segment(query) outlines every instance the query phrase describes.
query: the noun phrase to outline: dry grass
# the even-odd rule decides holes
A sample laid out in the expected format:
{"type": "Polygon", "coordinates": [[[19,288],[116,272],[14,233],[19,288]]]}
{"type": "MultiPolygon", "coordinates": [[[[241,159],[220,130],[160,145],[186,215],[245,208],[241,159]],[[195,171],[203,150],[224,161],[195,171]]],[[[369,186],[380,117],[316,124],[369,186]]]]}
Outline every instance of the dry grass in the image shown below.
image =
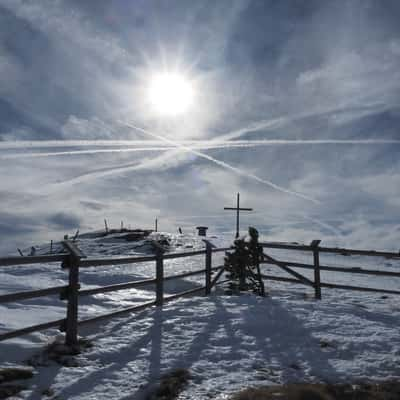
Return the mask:
{"type": "Polygon", "coordinates": [[[154,391],[146,396],[146,400],[173,400],[177,398],[179,394],[189,381],[191,377],[190,372],[186,369],[181,368],[175,370],[168,374],[162,376],[158,385],[154,391]]]}
{"type": "Polygon", "coordinates": [[[284,385],[280,386],[273,386],[257,388],[248,388],[234,395],[231,400],[304,400],[333,400],[334,398],[329,395],[323,388],[317,385],[284,385]]]}
{"type": "Polygon", "coordinates": [[[400,383],[391,381],[382,383],[368,383],[352,385],[350,384],[339,384],[335,385],[325,384],[297,384],[276,386],[272,386],[256,388],[248,388],[232,396],[230,400],[400,400],[400,383]]]}
{"type": "Polygon", "coordinates": [[[21,391],[25,389],[25,387],[21,385],[13,384],[7,384],[5,385],[1,385],[0,388],[0,399],[5,399],[9,397],[13,396],[17,394],[21,391]]]}
{"type": "Polygon", "coordinates": [[[81,338],[76,346],[68,346],[61,342],[56,340],[45,347],[43,351],[35,355],[28,360],[28,364],[34,367],[41,366],[49,366],[51,361],[56,362],[56,363],[65,367],[75,367],[79,366],[76,356],[80,354],[89,348],[93,347],[93,344],[89,341],[85,339],[81,338]]]}
{"type": "Polygon", "coordinates": [[[32,369],[24,368],[0,368],[0,383],[24,379],[29,379],[33,377],[33,373],[32,369]]]}
{"type": "Polygon", "coordinates": [[[14,395],[18,393],[26,387],[17,382],[23,380],[29,379],[33,377],[33,373],[31,369],[23,368],[0,368],[0,399],[4,399],[14,395]]]}

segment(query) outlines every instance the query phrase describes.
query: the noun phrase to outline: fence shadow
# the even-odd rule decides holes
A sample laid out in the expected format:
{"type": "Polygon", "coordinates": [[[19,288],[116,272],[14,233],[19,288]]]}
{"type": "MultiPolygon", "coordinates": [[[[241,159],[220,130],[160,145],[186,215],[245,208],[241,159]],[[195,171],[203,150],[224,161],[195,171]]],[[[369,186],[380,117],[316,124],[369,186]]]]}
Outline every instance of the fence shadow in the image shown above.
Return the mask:
{"type": "MultiPolygon", "coordinates": [[[[60,379],[65,380],[65,387],[55,394],[61,398],[93,396],[100,393],[101,387],[107,386],[116,392],[116,397],[123,400],[140,400],[153,390],[158,380],[166,373],[181,368],[189,369],[192,375],[191,386],[200,386],[203,379],[220,379],[239,370],[243,373],[243,380],[254,384],[254,377],[264,373],[264,382],[278,383],[321,381],[331,383],[348,379],[344,371],[335,369],[332,358],[337,350],[333,348],[322,348],[320,340],[316,336],[316,328],[305,326],[307,313],[313,309],[313,301],[295,298],[296,308],[292,308],[288,299],[256,297],[252,295],[232,296],[212,295],[201,300],[197,297],[147,310],[138,315],[112,320],[99,332],[99,326],[86,327],[83,332],[93,339],[96,348],[83,355],[84,365],[75,369],[53,367],[38,380],[38,390],[30,396],[30,400],[40,398],[39,387],[50,387],[55,382],[60,383],[60,379]],[[305,309],[301,317],[296,310],[303,300],[305,309]],[[206,373],[207,369],[213,371],[213,377],[206,373]]],[[[378,322],[393,327],[396,321],[392,318],[379,318],[375,312],[366,312],[363,316],[367,321],[378,322]]],[[[360,310],[355,306],[342,311],[351,316],[358,317],[360,310]]],[[[322,310],[336,313],[328,303],[322,310]]],[[[342,354],[341,359],[345,360],[348,355],[342,354]]]]}
{"type": "MultiPolygon", "coordinates": [[[[151,383],[160,378],[162,374],[180,368],[190,369],[193,373],[194,385],[201,380],[201,370],[207,365],[211,368],[218,363],[224,362],[224,356],[227,356],[225,368],[220,367],[216,373],[223,375],[236,370],[241,366],[249,374],[256,373],[258,369],[269,367],[281,372],[279,378],[280,382],[293,382],[314,379],[325,380],[338,378],[338,373],[329,362],[329,355],[321,349],[319,340],[313,337],[311,330],[304,327],[303,323],[276,301],[267,298],[266,305],[262,306],[263,299],[255,302],[238,313],[234,309],[240,307],[241,297],[220,298],[214,295],[211,301],[214,309],[204,320],[203,327],[185,343],[181,343],[182,351],[174,353],[173,361],[170,354],[163,354],[163,350],[171,345],[171,339],[171,333],[165,325],[170,313],[159,310],[158,315],[149,331],[148,336],[158,332],[156,339],[151,341],[151,351],[147,360],[149,364],[147,380],[150,385],[122,398],[125,400],[141,400],[151,388],[151,383]],[[265,319],[265,331],[260,333],[260,319],[263,315],[265,319]]],[[[182,310],[178,313],[181,318],[181,330],[188,329],[188,312],[182,310]]],[[[197,315],[196,319],[203,319],[197,315]]],[[[182,334],[178,339],[186,336],[182,334]]]]}

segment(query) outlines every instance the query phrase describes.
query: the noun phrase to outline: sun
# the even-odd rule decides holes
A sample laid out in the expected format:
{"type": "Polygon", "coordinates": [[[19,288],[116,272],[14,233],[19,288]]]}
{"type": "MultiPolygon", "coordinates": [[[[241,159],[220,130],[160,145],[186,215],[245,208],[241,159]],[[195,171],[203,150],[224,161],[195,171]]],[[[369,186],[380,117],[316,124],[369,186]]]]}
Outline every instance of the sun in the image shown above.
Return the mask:
{"type": "Polygon", "coordinates": [[[176,73],[160,73],[151,78],[148,89],[148,99],[154,111],[159,114],[167,116],[177,116],[183,114],[189,110],[193,104],[194,96],[194,85],[190,80],[182,74],[176,73]]]}

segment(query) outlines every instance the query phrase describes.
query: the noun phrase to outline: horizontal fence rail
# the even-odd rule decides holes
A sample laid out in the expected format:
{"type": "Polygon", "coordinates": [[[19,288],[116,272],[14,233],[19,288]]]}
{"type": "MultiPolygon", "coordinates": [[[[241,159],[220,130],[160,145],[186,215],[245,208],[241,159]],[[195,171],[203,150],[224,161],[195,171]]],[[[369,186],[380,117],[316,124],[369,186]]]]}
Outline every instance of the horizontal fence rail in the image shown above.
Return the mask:
{"type": "MultiPolygon", "coordinates": [[[[156,256],[144,256],[142,257],[135,257],[113,258],[93,258],[81,260],[80,266],[82,267],[105,266],[110,265],[115,266],[113,265],[130,264],[147,262],[156,261],[156,256]]],[[[163,259],[173,259],[192,256],[205,254],[207,252],[204,250],[200,250],[198,251],[187,252],[177,253],[173,253],[164,255],[163,259]]]]}
{"type": "Polygon", "coordinates": [[[81,260],[80,266],[83,267],[106,266],[112,266],[124,264],[131,264],[147,262],[155,261],[157,257],[153,256],[144,256],[142,257],[135,257],[113,258],[94,258],[81,260]]]}
{"type": "Polygon", "coordinates": [[[84,296],[110,292],[129,289],[136,287],[145,286],[156,283],[156,278],[151,278],[153,279],[148,279],[128,282],[124,283],[102,286],[94,288],[84,289],[80,289],[78,292],[79,296],[84,296]]]}
{"type": "Polygon", "coordinates": [[[374,288],[368,287],[362,287],[347,285],[336,284],[330,283],[321,283],[322,288],[323,287],[340,289],[354,291],[360,291],[378,293],[389,294],[400,295],[400,291],[385,289],[374,288]]]}
{"type": "MultiPolygon", "coordinates": [[[[400,272],[386,271],[366,269],[359,267],[344,267],[332,266],[320,265],[320,271],[339,272],[355,274],[362,274],[375,276],[400,277],[400,272]]],[[[288,261],[281,261],[287,266],[301,269],[305,269],[314,270],[314,265],[294,262],[288,261]]],[[[273,265],[274,263],[270,261],[261,261],[262,264],[266,264],[273,265]]]]}
{"type": "Polygon", "coordinates": [[[299,279],[284,277],[280,277],[272,275],[264,274],[262,272],[261,276],[263,279],[267,279],[272,281],[285,282],[295,283],[302,284],[302,283],[299,279]]]}
{"type": "Polygon", "coordinates": [[[61,320],[57,320],[39,324],[24,328],[5,333],[1,334],[0,337],[0,341],[3,341],[9,339],[14,338],[25,335],[27,334],[51,328],[59,328],[61,331],[64,324],[65,326],[65,319],[59,319],[61,320]]]}
{"type": "Polygon", "coordinates": [[[60,294],[68,288],[68,286],[57,286],[59,287],[54,287],[43,289],[27,291],[15,293],[0,295],[0,303],[12,302],[20,300],[43,297],[55,294],[60,294]]]}
{"type": "Polygon", "coordinates": [[[213,253],[224,252],[232,249],[230,248],[232,247],[226,247],[222,248],[213,248],[212,251],[213,253]]]}
{"type": "Polygon", "coordinates": [[[24,265],[29,264],[48,263],[57,262],[61,262],[65,260],[65,257],[69,255],[65,253],[65,254],[50,255],[36,256],[26,256],[8,257],[0,258],[0,267],[7,266],[24,265]]]}
{"type": "MultiPolygon", "coordinates": [[[[87,258],[77,247],[75,242],[63,241],[65,252],[54,255],[10,257],[0,258],[0,267],[57,262],[68,271],[68,285],[58,286],[47,288],[0,295],[0,304],[54,295],[59,295],[61,300],[66,300],[66,318],[38,324],[28,327],[0,334],[0,341],[13,338],[30,333],[51,328],[56,328],[66,332],[66,344],[71,345],[76,345],[78,340],[78,327],[135,312],[183,297],[197,293],[210,294],[213,287],[230,281],[227,279],[221,279],[225,270],[223,265],[212,266],[212,254],[231,250],[231,247],[217,248],[205,239],[205,249],[165,254],[165,251],[158,243],[154,242],[155,255],[146,256],[137,256],[106,258],[87,258]],[[120,309],[116,309],[100,315],[78,320],[78,299],[81,297],[147,286],[154,285],[155,299],[147,302],[120,309]],[[97,287],[90,287],[80,288],[79,273],[80,268],[142,263],[155,263],[155,276],[127,282],[97,287]],[[198,256],[205,255],[205,268],[164,276],[164,262],[174,259],[198,256]],[[164,282],[181,279],[198,275],[205,275],[205,285],[170,295],[164,295],[164,282]]],[[[319,253],[330,253],[342,255],[354,255],[382,257],[400,259],[400,253],[381,251],[376,251],[323,247],[319,246],[320,241],[314,241],[309,245],[302,245],[291,243],[284,243],[268,242],[260,243],[264,250],[273,249],[281,249],[293,251],[304,251],[313,253],[313,264],[302,263],[278,260],[265,253],[260,263],[274,265],[289,274],[292,277],[277,276],[261,273],[262,278],[268,280],[307,285],[314,288],[316,298],[321,299],[321,288],[330,288],[371,292],[375,292],[399,295],[400,291],[321,282],[320,271],[361,274],[379,276],[400,277],[400,272],[384,271],[354,267],[343,267],[320,265],[319,258],[319,253]],[[307,269],[315,272],[313,280],[292,269],[307,269]]]]}
{"type": "MultiPolygon", "coordinates": [[[[371,292],[375,293],[390,294],[400,295],[400,291],[385,289],[366,287],[360,287],[351,285],[347,285],[328,283],[322,283],[321,281],[320,286],[323,287],[335,289],[340,289],[354,291],[371,292]]],[[[305,284],[298,279],[271,275],[265,274],[261,274],[262,278],[272,281],[284,282],[300,284],[305,284]]]]}
{"type": "MultiPolygon", "coordinates": [[[[355,255],[368,256],[379,257],[400,258],[400,252],[373,251],[371,250],[361,250],[341,248],[322,247],[318,247],[319,253],[334,253],[344,255],[355,255]]],[[[259,244],[264,248],[275,249],[281,249],[303,251],[313,251],[314,247],[310,245],[289,244],[283,243],[268,242],[264,242],[259,244]]]]}

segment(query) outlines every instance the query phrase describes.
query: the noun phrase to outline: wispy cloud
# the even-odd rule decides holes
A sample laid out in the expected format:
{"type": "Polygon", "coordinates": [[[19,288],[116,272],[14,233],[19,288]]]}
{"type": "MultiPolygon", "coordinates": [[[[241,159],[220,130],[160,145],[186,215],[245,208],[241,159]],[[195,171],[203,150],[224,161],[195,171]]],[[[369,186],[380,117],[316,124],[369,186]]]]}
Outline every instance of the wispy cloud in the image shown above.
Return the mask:
{"type": "Polygon", "coordinates": [[[319,203],[319,201],[301,193],[289,190],[278,185],[270,181],[261,178],[253,174],[238,168],[227,163],[223,161],[217,159],[206,154],[193,149],[185,145],[172,141],[172,140],[149,131],[140,127],[135,126],[131,123],[120,121],[120,123],[131,128],[139,131],[145,134],[163,141],[172,145],[179,149],[184,150],[197,156],[206,159],[241,176],[252,179],[256,181],[272,188],[281,192],[301,198],[305,200],[313,202],[317,204],[319,203]]]}
{"type": "Polygon", "coordinates": [[[212,217],[237,191],[261,213],[244,219],[260,226],[271,237],[286,240],[307,240],[318,237],[336,244],[343,240],[356,245],[369,242],[377,246],[391,246],[395,243],[400,212],[398,179],[400,64],[400,6],[395,2],[371,2],[361,5],[359,1],[299,2],[203,1],[195,5],[179,1],[97,2],[95,7],[89,2],[0,0],[0,141],[1,196],[3,208],[11,210],[2,227],[12,233],[6,240],[23,236],[23,231],[62,230],[51,217],[64,212],[85,229],[96,225],[107,214],[108,218],[130,218],[140,224],[147,224],[156,214],[165,215],[165,229],[175,229],[178,215],[208,216],[215,229],[229,230],[232,219],[212,217]],[[192,77],[198,88],[194,110],[186,116],[164,120],[152,112],[144,100],[149,71],[156,72],[163,68],[181,68],[192,77]],[[135,128],[120,125],[115,120],[134,121],[135,128]],[[25,215],[30,224],[22,224],[20,215],[25,215]],[[12,229],[12,214],[17,222],[12,229]],[[90,206],[98,200],[102,206],[90,206]]]}

